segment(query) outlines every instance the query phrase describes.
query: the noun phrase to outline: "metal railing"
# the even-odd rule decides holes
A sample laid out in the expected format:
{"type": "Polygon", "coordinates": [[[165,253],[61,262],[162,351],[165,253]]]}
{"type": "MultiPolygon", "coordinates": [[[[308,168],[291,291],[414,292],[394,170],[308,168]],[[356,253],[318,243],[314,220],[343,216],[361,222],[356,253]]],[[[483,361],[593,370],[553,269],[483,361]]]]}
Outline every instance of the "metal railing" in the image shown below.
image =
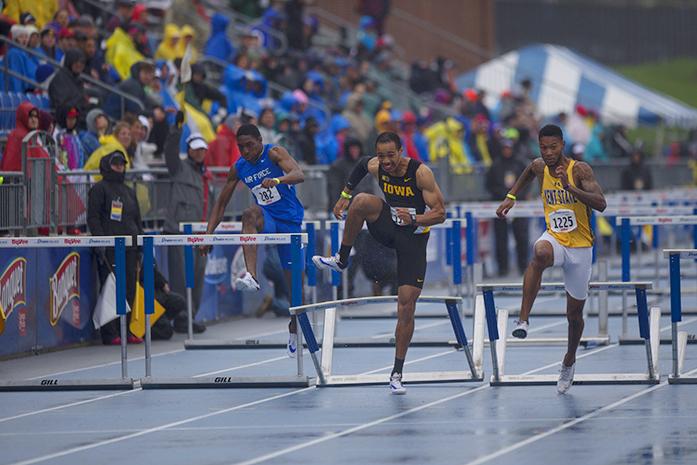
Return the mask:
{"type": "MultiPolygon", "coordinates": [[[[136,104],[141,110],[145,109],[144,104],[139,99],[132,95],[124,92],[113,86],[106,84],[99,80],[94,78],[87,74],[81,73],[80,77],[83,81],[99,88],[104,92],[118,96],[120,100],[121,113],[123,114],[125,110],[125,101],[128,100],[136,104]]],[[[15,47],[37,58],[42,61],[57,67],[62,67],[61,63],[34,50],[26,47],[4,36],[0,36],[0,41],[8,46],[15,47]]],[[[8,73],[7,60],[3,60],[3,71],[5,74],[3,85],[5,91],[8,91],[8,73]]],[[[28,77],[15,74],[13,76],[31,84],[39,84],[28,77]]]]}

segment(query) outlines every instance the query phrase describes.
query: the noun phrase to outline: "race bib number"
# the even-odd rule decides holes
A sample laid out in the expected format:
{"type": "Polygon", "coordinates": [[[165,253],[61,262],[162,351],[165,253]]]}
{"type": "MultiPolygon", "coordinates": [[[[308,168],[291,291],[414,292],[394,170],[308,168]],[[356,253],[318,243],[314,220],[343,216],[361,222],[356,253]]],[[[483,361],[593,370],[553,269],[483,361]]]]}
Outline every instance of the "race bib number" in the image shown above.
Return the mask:
{"type": "MultiPolygon", "coordinates": [[[[397,210],[394,208],[390,207],[391,215],[393,221],[396,225],[401,226],[406,226],[410,224],[401,220],[397,214],[397,210]]],[[[416,214],[416,209],[414,208],[407,208],[406,210],[411,214],[416,214]]]]}
{"type": "Polygon", "coordinates": [[[122,221],[123,203],[119,200],[113,200],[111,204],[110,217],[111,220],[120,222],[122,221]]]}
{"type": "Polygon", "coordinates": [[[252,192],[256,199],[258,204],[264,206],[272,204],[280,200],[281,196],[279,192],[275,186],[270,188],[265,188],[260,185],[258,185],[252,188],[252,192]]]}
{"type": "Polygon", "coordinates": [[[549,214],[549,223],[550,227],[553,232],[562,233],[571,232],[577,228],[577,220],[574,211],[566,209],[561,209],[549,214]]]}

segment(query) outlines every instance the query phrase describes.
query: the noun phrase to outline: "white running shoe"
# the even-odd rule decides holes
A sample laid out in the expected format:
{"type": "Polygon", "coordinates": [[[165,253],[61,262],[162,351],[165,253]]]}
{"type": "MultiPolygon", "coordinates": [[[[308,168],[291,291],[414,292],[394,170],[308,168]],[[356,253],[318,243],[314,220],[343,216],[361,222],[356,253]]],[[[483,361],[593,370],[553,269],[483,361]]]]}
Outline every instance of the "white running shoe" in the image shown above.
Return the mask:
{"type": "Polygon", "coordinates": [[[575,363],[569,367],[565,366],[563,362],[562,363],[559,378],[557,384],[557,390],[559,394],[565,394],[569,390],[573,383],[573,379],[575,371],[575,363]]]}
{"type": "Polygon", "coordinates": [[[243,274],[235,280],[235,290],[242,291],[258,291],[260,288],[260,286],[256,279],[248,271],[243,274]]]}
{"type": "Polygon", "coordinates": [[[406,394],[406,389],[402,383],[402,374],[396,372],[391,375],[390,380],[390,390],[393,395],[402,395],[406,394]]]}
{"type": "Polygon", "coordinates": [[[528,327],[529,325],[527,321],[516,320],[516,326],[512,333],[513,336],[520,339],[525,339],[527,335],[528,331],[528,327]]]}
{"type": "Polygon", "coordinates": [[[297,342],[298,338],[296,333],[289,333],[289,337],[287,345],[287,353],[289,358],[294,358],[296,357],[297,349],[297,342]]]}
{"type": "Polygon", "coordinates": [[[338,252],[337,254],[327,257],[316,255],[312,257],[312,261],[317,268],[321,270],[328,269],[338,272],[343,272],[347,267],[342,265],[339,258],[338,252]]]}

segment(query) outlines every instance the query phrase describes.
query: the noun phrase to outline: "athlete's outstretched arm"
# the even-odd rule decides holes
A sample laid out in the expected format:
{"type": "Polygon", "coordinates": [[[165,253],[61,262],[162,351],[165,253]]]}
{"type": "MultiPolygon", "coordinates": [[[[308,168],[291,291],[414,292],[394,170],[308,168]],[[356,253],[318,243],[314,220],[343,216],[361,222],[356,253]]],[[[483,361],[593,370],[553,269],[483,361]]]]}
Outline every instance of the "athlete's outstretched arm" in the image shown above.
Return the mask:
{"type": "Polygon", "coordinates": [[[430,226],[444,222],[446,218],[446,214],[443,195],[430,168],[423,164],[417,169],[416,176],[417,187],[422,190],[423,197],[426,204],[430,209],[423,214],[416,216],[416,224],[420,226],[430,226]]]}
{"type": "MultiPolygon", "coordinates": [[[[531,162],[521,174],[508,193],[516,196],[518,192],[523,191],[544,169],[544,162],[540,157],[531,162]]],[[[510,209],[515,205],[515,200],[508,198],[505,198],[497,209],[496,213],[499,218],[505,218],[510,209]]]]}
{"type": "MultiPolygon", "coordinates": [[[[304,174],[301,168],[285,148],[278,146],[274,146],[270,151],[269,155],[271,160],[279,166],[285,174],[279,178],[280,183],[291,185],[298,184],[304,182],[304,174]]],[[[269,188],[274,186],[277,184],[275,180],[271,178],[267,178],[262,181],[262,186],[265,188],[269,188]]]]}
{"type": "Polygon", "coordinates": [[[568,179],[564,178],[560,178],[565,189],[576,197],[580,201],[590,207],[600,212],[604,211],[607,205],[602,189],[596,180],[592,168],[586,162],[577,162],[574,166],[572,174],[575,178],[579,187],[575,187],[568,183],[568,179]]]}
{"type": "Polygon", "coordinates": [[[216,201],[211,211],[206,231],[207,234],[212,234],[223,219],[225,209],[230,200],[239,181],[234,164],[230,169],[224,186],[216,200],[216,201]]]}

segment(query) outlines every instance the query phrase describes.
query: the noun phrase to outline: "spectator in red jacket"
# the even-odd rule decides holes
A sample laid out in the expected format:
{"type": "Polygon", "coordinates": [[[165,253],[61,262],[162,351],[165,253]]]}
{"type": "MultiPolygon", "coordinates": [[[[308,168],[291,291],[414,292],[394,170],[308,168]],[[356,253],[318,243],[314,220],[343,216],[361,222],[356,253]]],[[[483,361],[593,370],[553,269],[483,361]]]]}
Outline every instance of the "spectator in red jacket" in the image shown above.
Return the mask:
{"type": "Polygon", "coordinates": [[[240,152],[237,144],[236,131],[240,125],[238,116],[230,115],[218,128],[216,138],[210,143],[209,147],[208,156],[205,158],[204,162],[207,167],[222,167],[229,168],[240,158],[240,152]]]}
{"type": "MultiPolygon", "coordinates": [[[[39,125],[39,111],[35,106],[28,102],[23,102],[18,107],[16,111],[16,126],[9,135],[0,167],[0,171],[22,171],[22,141],[27,134],[32,131],[38,129],[39,125]]],[[[27,155],[30,158],[48,158],[48,154],[40,146],[36,145],[29,149],[27,155]]]]}

